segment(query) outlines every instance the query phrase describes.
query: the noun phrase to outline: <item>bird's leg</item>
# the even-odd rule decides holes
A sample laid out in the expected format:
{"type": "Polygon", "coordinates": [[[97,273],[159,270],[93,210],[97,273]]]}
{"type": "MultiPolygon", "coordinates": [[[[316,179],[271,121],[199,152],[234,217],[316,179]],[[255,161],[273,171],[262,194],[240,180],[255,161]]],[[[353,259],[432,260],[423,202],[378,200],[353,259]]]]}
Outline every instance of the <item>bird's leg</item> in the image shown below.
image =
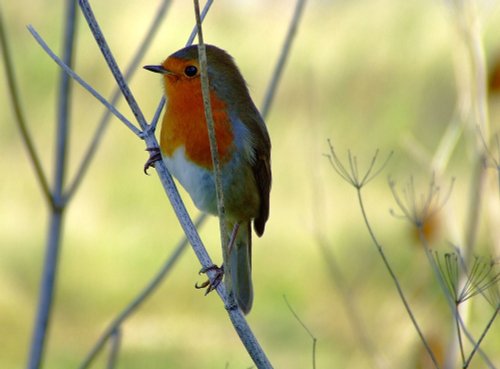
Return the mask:
{"type": "Polygon", "coordinates": [[[209,271],[214,271],[215,273],[213,280],[208,279],[208,280],[200,284],[196,283],[195,288],[199,289],[206,288],[205,295],[216,289],[221,282],[224,274],[224,266],[219,267],[214,264],[207,267],[203,267],[199,272],[199,274],[205,274],[209,271]]]}
{"type": "Polygon", "coordinates": [[[162,159],[160,149],[157,147],[149,147],[145,149],[150,153],[150,155],[148,159],[144,165],[144,172],[147,176],[148,174],[147,170],[151,167],[154,167],[155,165],[154,163],[162,159]]]}
{"type": "MultiPolygon", "coordinates": [[[[223,264],[220,268],[214,264],[208,267],[204,267],[200,270],[199,274],[205,274],[209,271],[214,271],[215,273],[213,280],[208,279],[208,280],[200,284],[196,283],[195,288],[199,289],[206,288],[205,296],[206,295],[215,289],[216,289],[222,280],[224,273],[224,268],[223,264]]],[[[236,241],[236,237],[239,229],[239,223],[235,223],[228,243],[228,255],[229,255],[236,241]]]]}
{"type": "Polygon", "coordinates": [[[235,223],[235,224],[231,233],[231,235],[228,244],[228,251],[227,255],[230,255],[231,251],[234,246],[238,232],[240,225],[240,223],[235,223]]]}

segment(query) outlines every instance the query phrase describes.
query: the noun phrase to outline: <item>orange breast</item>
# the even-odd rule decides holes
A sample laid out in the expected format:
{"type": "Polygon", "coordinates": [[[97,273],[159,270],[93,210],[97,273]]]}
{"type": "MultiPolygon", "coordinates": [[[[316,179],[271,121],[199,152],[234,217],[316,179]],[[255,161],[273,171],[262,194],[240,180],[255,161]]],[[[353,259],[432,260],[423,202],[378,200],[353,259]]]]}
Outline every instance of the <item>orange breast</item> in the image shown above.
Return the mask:
{"type": "MultiPolygon", "coordinates": [[[[212,169],[212,162],[206,121],[199,78],[188,80],[178,78],[174,76],[166,76],[165,87],[168,99],[166,111],[163,120],[160,137],[160,145],[164,155],[171,156],[177,148],[184,146],[187,158],[199,165],[208,169],[212,169]]],[[[233,131],[225,102],[217,98],[216,94],[212,90],[210,94],[212,111],[215,125],[215,132],[219,157],[222,163],[227,162],[230,158],[230,154],[233,148],[233,131]]]]}

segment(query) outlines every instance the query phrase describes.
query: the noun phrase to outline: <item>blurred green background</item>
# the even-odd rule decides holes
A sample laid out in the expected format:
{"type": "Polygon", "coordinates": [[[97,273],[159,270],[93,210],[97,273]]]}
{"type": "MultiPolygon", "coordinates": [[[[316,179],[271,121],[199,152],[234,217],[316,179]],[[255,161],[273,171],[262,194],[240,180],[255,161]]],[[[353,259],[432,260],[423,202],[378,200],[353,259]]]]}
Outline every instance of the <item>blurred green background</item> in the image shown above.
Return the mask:
{"type": "MultiPolygon", "coordinates": [[[[386,180],[389,174],[401,184],[412,174],[423,192],[430,176],[427,162],[414,154],[420,146],[431,156],[456,111],[458,65],[466,64],[454,13],[446,1],[308,1],[267,122],[272,141],[273,182],[270,219],[264,237],[255,239],[253,251],[255,302],[248,320],[275,368],[312,368],[312,342],[282,300],[285,294],[298,315],[317,338],[317,368],[369,368],[378,360],[391,368],[428,368],[421,363],[422,347],[363,224],[354,189],[337,177],[323,154],[328,153],[327,137],[332,139],[341,158],[349,148],[365,168],[378,147],[382,158],[394,149],[394,155],[384,172],[365,188],[365,204],[371,224],[385,248],[425,334],[443,351],[451,339],[449,314],[440,291],[409,224],[391,216],[388,209],[396,207],[386,180]],[[367,353],[348,320],[343,298],[332,278],[317,238],[322,237],[340,265],[343,288],[349,293],[376,354],[367,353]]],[[[147,157],[144,144],[115,119],[110,124],[92,166],[66,214],[55,301],[44,368],[76,368],[107,324],[142,289],[162,264],[183,234],[154,171],[148,178],[141,171],[147,157]]],[[[3,71],[0,76],[0,174],[0,368],[21,368],[27,360],[48,226],[48,211],[14,122],[3,71]]],[[[205,278],[197,275],[200,266],[189,248],[161,287],[125,324],[118,368],[247,368],[253,365],[232,328],[220,300],[214,293],[206,297],[192,286],[205,278]]],[[[61,50],[64,2],[23,0],[1,2],[22,100],[31,133],[49,179],[53,176],[55,112],[59,70],[34,41],[25,27],[31,23],[55,51],[61,50]]],[[[205,41],[223,47],[234,56],[247,81],[256,104],[260,107],[293,12],[293,1],[216,1],[204,24],[205,41]]],[[[126,66],[160,2],[94,1],[93,8],[120,66],[126,66]]],[[[455,186],[433,236],[433,247],[449,251],[448,241],[464,235],[471,171],[470,140],[460,138],[444,179],[456,178],[455,186]]],[[[73,92],[71,135],[67,178],[71,179],[103,111],[99,103],[76,85],[73,92]]],[[[175,1],[142,64],[155,64],[184,45],[195,21],[191,2],[175,1]]],[[[75,70],[106,97],[115,85],[82,17],[79,16],[75,70]]],[[[146,116],[151,118],[162,91],[159,77],[138,69],[130,85],[146,116]]],[[[500,51],[500,6],[492,1],[479,2],[487,60],[500,51]]],[[[483,213],[477,253],[493,254],[491,235],[499,221],[483,213]]],[[[200,233],[215,261],[221,262],[216,218],[210,218],[200,233]]],[[[478,337],[493,309],[481,300],[472,306],[471,331],[478,337]]],[[[497,320],[484,342],[484,349],[500,367],[500,330],[497,320]]],[[[492,131],[499,128],[498,100],[490,99],[492,131]]],[[[133,117],[123,100],[117,106],[131,121],[133,117]]],[[[191,214],[198,214],[188,197],[182,193],[191,214]]],[[[104,367],[105,358],[102,354],[94,367],[104,367]]],[[[471,368],[486,367],[477,357],[471,368]]]]}

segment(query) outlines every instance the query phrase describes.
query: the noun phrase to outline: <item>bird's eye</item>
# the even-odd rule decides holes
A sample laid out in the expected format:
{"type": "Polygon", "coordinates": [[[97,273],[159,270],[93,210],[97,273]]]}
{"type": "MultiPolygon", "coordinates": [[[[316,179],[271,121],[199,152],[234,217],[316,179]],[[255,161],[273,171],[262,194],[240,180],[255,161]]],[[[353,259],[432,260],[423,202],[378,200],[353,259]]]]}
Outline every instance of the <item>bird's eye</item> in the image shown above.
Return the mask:
{"type": "Polygon", "coordinates": [[[195,66],[191,65],[190,65],[186,67],[184,71],[185,75],[189,77],[193,77],[197,74],[198,70],[195,66]]]}

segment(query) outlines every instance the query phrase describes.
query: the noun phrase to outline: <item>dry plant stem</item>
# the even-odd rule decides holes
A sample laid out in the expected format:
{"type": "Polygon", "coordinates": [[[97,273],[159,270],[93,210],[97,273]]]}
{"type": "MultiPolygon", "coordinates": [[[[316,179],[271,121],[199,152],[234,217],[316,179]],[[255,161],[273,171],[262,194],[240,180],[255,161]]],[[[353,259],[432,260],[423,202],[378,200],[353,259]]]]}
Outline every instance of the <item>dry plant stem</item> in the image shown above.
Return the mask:
{"type": "Polygon", "coordinates": [[[371,238],[375,245],[379,254],[395,285],[399,295],[410,318],[421,340],[424,345],[427,352],[433,362],[434,368],[439,369],[440,368],[436,358],[433,352],[425,338],[416,320],[404,294],[398,280],[387,259],[381,245],[378,241],[372,229],[370,224],[365,210],[363,201],[361,193],[361,188],[356,188],[357,190],[358,203],[359,203],[362,214],[363,219],[367,228],[371,238]]]}
{"type": "MultiPolygon", "coordinates": [[[[475,156],[472,162],[472,177],[470,185],[469,200],[464,237],[465,241],[463,253],[466,264],[470,263],[477,241],[477,236],[483,203],[488,200],[489,192],[486,183],[487,172],[485,166],[486,154],[481,143],[481,138],[489,143],[489,128],[486,92],[486,73],[484,51],[481,39],[478,6],[474,0],[458,1],[454,0],[451,5],[454,7],[459,35],[462,37],[466,55],[469,59],[464,68],[469,71],[470,80],[458,92],[459,96],[470,105],[470,116],[468,116],[469,130],[466,131],[474,145],[473,151],[475,156]]],[[[470,317],[470,310],[467,305],[464,314],[464,320],[468,321],[470,317]]],[[[467,277],[463,274],[460,279],[462,283],[467,277]]]]}
{"type": "Polygon", "coordinates": [[[298,315],[293,309],[285,295],[283,295],[283,297],[287,306],[291,313],[312,339],[312,368],[315,369],[316,367],[316,349],[317,339],[312,333],[308,327],[305,324],[299,317],[298,315]]]}
{"type": "Polygon", "coordinates": [[[46,175],[44,171],[38,154],[35,147],[27,126],[26,121],[21,104],[14,73],[14,69],[12,64],[10,47],[7,40],[5,27],[3,20],[3,16],[0,7],[0,44],[2,51],[3,63],[5,67],[5,74],[7,81],[8,90],[11,102],[14,112],[14,120],[20,131],[22,140],[28,152],[28,156],[35,170],[35,176],[41,186],[42,192],[47,202],[51,208],[55,207],[47,179],[46,175]]]}
{"type": "Polygon", "coordinates": [[[118,357],[119,351],[120,351],[121,341],[122,336],[121,329],[120,330],[119,328],[115,330],[111,336],[110,343],[110,350],[109,354],[106,368],[111,369],[115,368],[118,357]]]}
{"type": "Polygon", "coordinates": [[[484,336],[488,331],[493,321],[496,317],[496,312],[488,323],[485,329],[481,334],[480,338],[477,342],[472,335],[468,330],[463,319],[460,314],[457,316],[458,322],[460,326],[462,332],[468,340],[474,347],[473,351],[479,353],[482,359],[489,369],[496,369],[496,367],[489,357],[487,356],[485,352],[481,349],[480,344],[484,337],[484,336]]]}
{"type": "MultiPolygon", "coordinates": [[[[488,322],[486,326],[479,339],[475,345],[469,356],[465,362],[463,366],[464,369],[468,368],[469,365],[476,352],[477,352],[479,348],[481,343],[490,329],[500,310],[500,304],[498,304],[491,318],[488,322]]],[[[495,369],[494,368],[493,364],[491,362],[487,364],[489,364],[491,368],[495,369]]]]}
{"type": "MultiPolygon", "coordinates": [[[[84,155],[83,156],[75,175],[71,183],[66,191],[65,197],[70,198],[75,193],[82,181],[89,167],[91,162],[95,155],[110,120],[111,116],[111,112],[107,109],[105,109],[84,155]]],[[[153,39],[163,20],[171,4],[171,0],[164,0],[160,5],[151,24],[139,46],[135,52],[128,66],[125,70],[124,77],[126,81],[129,81],[138,68],[140,62],[145,53],[149,48],[153,39]]],[[[111,105],[116,105],[121,94],[119,89],[115,87],[115,91],[111,95],[109,100],[111,105]]]]}
{"type": "Polygon", "coordinates": [[[93,88],[87,83],[79,76],[68,66],[52,51],[41,37],[32,26],[28,26],[28,30],[46,53],[72,78],[90,93],[114,115],[121,121],[135,134],[140,137],[142,132],[137,128],[124,116],[109,102],[93,88]]]}
{"type": "Polygon", "coordinates": [[[454,313],[455,317],[454,322],[455,320],[455,328],[457,333],[457,337],[462,363],[463,365],[465,362],[465,356],[463,343],[459,320],[458,318],[459,314],[459,307],[458,303],[456,303],[454,309],[454,313]]]}
{"type": "MultiPolygon", "coordinates": [[[[162,96],[158,105],[153,121],[149,127],[148,126],[148,131],[155,132],[157,124],[159,120],[159,115],[164,106],[166,102],[165,96],[162,96]]],[[[208,0],[205,4],[204,8],[202,9],[201,16],[201,21],[203,22],[210,8],[213,3],[213,0],[208,0]]],[[[185,45],[186,47],[191,45],[196,37],[198,28],[196,23],[185,45]]]]}
{"type": "MultiPolygon", "coordinates": [[[[194,6],[196,22],[198,33],[198,49],[200,68],[200,76],[202,95],[205,114],[208,131],[208,135],[212,162],[213,166],[213,173],[215,180],[215,184],[220,233],[222,248],[223,261],[226,275],[231,275],[231,266],[228,262],[229,257],[228,242],[228,232],[226,222],[221,170],[217,144],[215,133],[215,125],[212,113],[210,98],[209,83],[208,78],[206,48],[204,42],[200,15],[199,0],[194,0],[194,6]]],[[[228,303],[229,308],[235,304],[232,294],[228,294],[228,303]]]]}
{"type": "MultiPolygon", "coordinates": [[[[426,239],[422,228],[423,224],[423,220],[414,223],[418,230],[418,235],[420,240],[422,244],[429,263],[437,280],[439,285],[445,296],[446,302],[449,307],[454,320],[457,337],[457,340],[463,364],[465,361],[465,357],[461,332],[460,325],[461,320],[458,307],[458,304],[453,297],[450,292],[446,287],[446,284],[443,277],[439,271],[439,268],[436,262],[432,256],[430,248],[428,243],[426,239]]],[[[473,338],[469,335],[468,335],[469,339],[473,338]]]]}
{"type": "MultiPolygon", "coordinates": [[[[63,219],[66,202],[63,197],[63,191],[66,161],[66,155],[68,139],[70,82],[69,77],[61,70],[60,79],[56,140],[55,166],[54,185],[52,192],[53,206],[51,210],[47,244],[40,285],[37,310],[27,368],[34,369],[39,368],[42,363],[51,314],[56,282],[59,251],[61,243],[63,219]]],[[[63,59],[67,65],[71,65],[73,60],[76,7],[74,1],[68,0],[65,19],[66,20],[63,45],[63,59]]]]}
{"type": "MultiPolygon", "coordinates": [[[[106,128],[111,117],[111,112],[107,108],[101,118],[91,141],[77,171],[77,173],[68,189],[66,193],[66,197],[70,197],[75,193],[83,178],[95,154],[103,136],[106,128]]],[[[134,56],[125,71],[124,77],[127,82],[133,75],[146,51],[149,47],[171,4],[172,0],[164,0],[160,5],[151,24],[134,56]]],[[[116,88],[110,99],[110,103],[113,107],[121,96],[119,88],[116,88]]],[[[204,19],[213,1],[209,0],[202,11],[201,19],[204,19]]],[[[197,33],[197,28],[195,25],[186,46],[192,43],[197,33]]],[[[157,109],[158,116],[165,104],[165,97],[162,97],[157,109]]],[[[155,130],[158,119],[155,117],[149,129],[155,130]]]]}
{"type": "MultiPolygon", "coordinates": [[[[185,46],[187,47],[193,43],[195,38],[198,33],[199,28],[198,23],[199,22],[196,22],[185,46]]],[[[199,15],[200,20],[200,23],[202,23],[208,12],[210,8],[213,3],[213,0],[207,0],[204,7],[201,12],[201,15],[199,15]]],[[[198,13],[199,14],[199,10],[198,13]]]]}
{"type": "MultiPolygon", "coordinates": [[[[102,349],[109,338],[120,328],[124,321],[128,319],[131,315],[137,311],[138,307],[144,303],[148,297],[152,294],[163,281],[170,272],[188,245],[188,240],[184,237],[178,244],[158,272],[148,284],[116,317],[105,330],[96,342],[94,346],[85,359],[79,368],[84,369],[88,368],[97,355],[102,349]]],[[[199,227],[204,222],[207,217],[207,214],[201,214],[195,221],[195,227],[199,227]]]]}
{"type": "Polygon", "coordinates": [[[419,226],[418,229],[419,238],[424,248],[428,261],[432,268],[439,285],[444,294],[454,320],[457,334],[457,343],[459,346],[463,364],[465,361],[465,356],[463,346],[462,332],[468,340],[475,348],[475,351],[478,351],[484,361],[490,369],[495,369],[495,368],[491,361],[484,351],[480,348],[478,343],[474,338],[467,328],[459,312],[457,303],[446,287],[443,277],[439,271],[439,268],[431,254],[430,248],[421,226],[419,226]]]}
{"type": "Polygon", "coordinates": [[[263,102],[261,114],[267,116],[280,79],[291,48],[292,42],[295,36],[299,21],[301,18],[306,0],[297,0],[293,16],[291,21],[289,27],[280,56],[273,72],[271,81],[263,102]]]}
{"type": "Polygon", "coordinates": [[[141,129],[144,131],[149,127],[142,112],[139,107],[136,100],[126,82],[121,72],[100,28],[89,4],[87,0],[79,0],[79,5],[86,19],[88,25],[91,30],[96,41],[112,74],[137,121],[141,129]]]}

